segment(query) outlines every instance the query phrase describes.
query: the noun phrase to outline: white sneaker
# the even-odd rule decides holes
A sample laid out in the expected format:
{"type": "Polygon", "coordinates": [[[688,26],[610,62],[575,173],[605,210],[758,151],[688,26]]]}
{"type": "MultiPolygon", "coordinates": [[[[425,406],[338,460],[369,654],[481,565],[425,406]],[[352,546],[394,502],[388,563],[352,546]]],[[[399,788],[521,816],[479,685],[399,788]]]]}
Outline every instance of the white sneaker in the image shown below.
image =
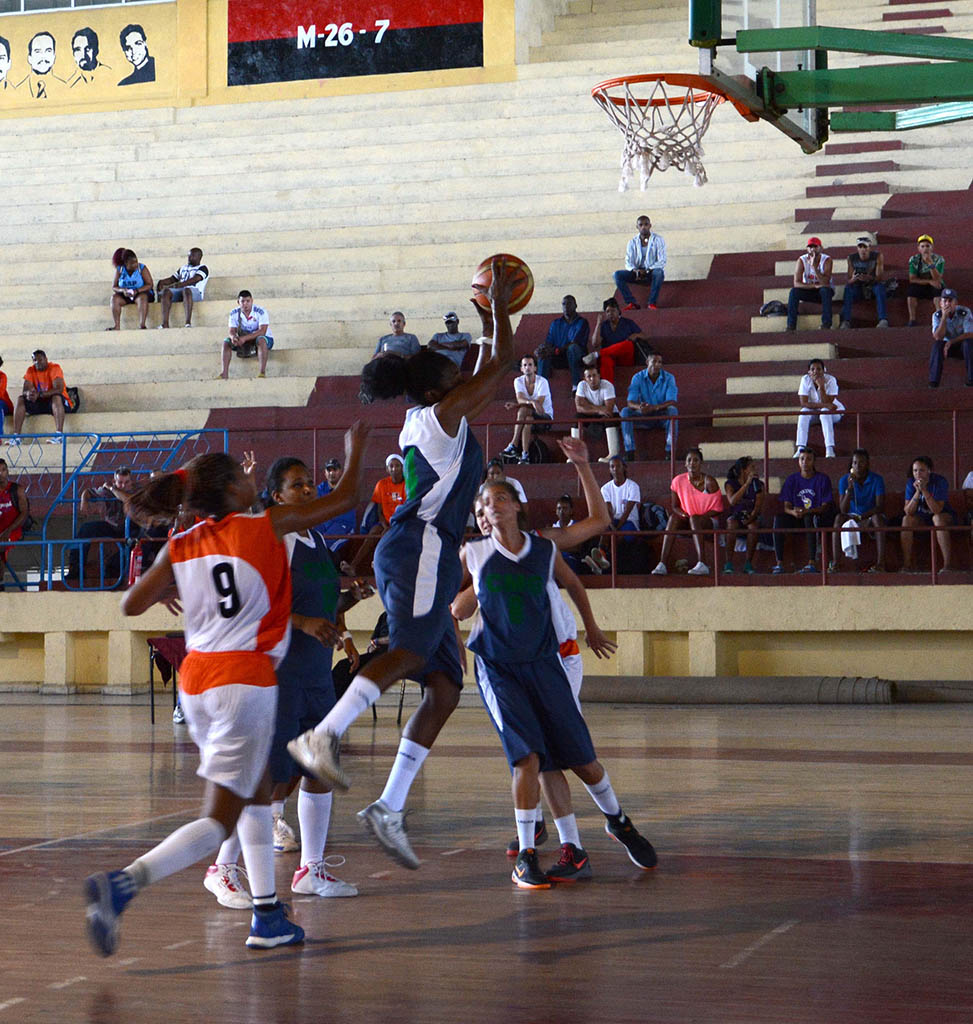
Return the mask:
{"type": "Polygon", "coordinates": [[[595,546],[589,552],[590,558],[604,571],[609,571],[611,568],[611,564],[603,552],[599,547],[595,546]]]}
{"type": "Polygon", "coordinates": [[[61,445],[64,439],[64,436],[62,432],[58,432],[53,436],[48,438],[46,443],[50,445],[61,445]]]}
{"type": "Polygon", "coordinates": [[[340,737],[330,732],[316,733],[311,729],[287,743],[287,751],[295,761],[318,779],[343,791],[348,790],[350,783],[349,778],[340,766],[340,737]]]}
{"type": "Polygon", "coordinates": [[[409,843],[404,823],[404,813],[400,811],[392,811],[382,800],[378,800],[362,810],[356,816],[366,829],[370,831],[385,851],[401,865],[411,869],[418,869],[420,862],[409,843]]]}
{"type": "Polygon", "coordinates": [[[591,571],[594,574],[599,575],[603,572],[598,564],[594,561],[590,555],[584,557],[582,561],[591,571]]]}
{"type": "Polygon", "coordinates": [[[701,576],[708,575],[710,571],[708,566],[703,561],[698,561],[694,567],[688,570],[687,575],[701,576]]]}
{"type": "Polygon", "coordinates": [[[826,458],[832,458],[836,457],[835,449],[832,445],[826,448],[826,458]]]}
{"type": "Polygon", "coordinates": [[[657,565],[651,572],[652,575],[667,575],[667,569],[664,563],[660,561],[657,565]]]}
{"type": "Polygon", "coordinates": [[[185,328],[192,328],[193,325],[190,323],[186,323],[182,326],[185,328]]]}
{"type": "Polygon", "coordinates": [[[298,850],[300,845],[292,828],[282,815],[273,815],[273,844],[275,853],[292,852],[298,850]]]}
{"type": "Polygon", "coordinates": [[[301,868],[294,874],[291,885],[291,891],[295,893],[314,895],[325,897],[352,897],[358,895],[358,890],[356,886],[338,879],[329,873],[326,865],[326,861],[309,863],[301,868]]]}
{"type": "Polygon", "coordinates": [[[794,453],[792,457],[795,459],[799,458],[800,455],[804,449],[802,446],[796,448],[794,453]]]}
{"type": "Polygon", "coordinates": [[[593,366],[597,364],[598,358],[598,351],[587,353],[583,358],[582,363],[586,366],[593,366]]]}
{"type": "Polygon", "coordinates": [[[232,909],[252,909],[252,899],[240,879],[240,875],[246,875],[245,869],[235,864],[213,864],[208,867],[203,882],[205,888],[215,895],[219,904],[232,909]]]}

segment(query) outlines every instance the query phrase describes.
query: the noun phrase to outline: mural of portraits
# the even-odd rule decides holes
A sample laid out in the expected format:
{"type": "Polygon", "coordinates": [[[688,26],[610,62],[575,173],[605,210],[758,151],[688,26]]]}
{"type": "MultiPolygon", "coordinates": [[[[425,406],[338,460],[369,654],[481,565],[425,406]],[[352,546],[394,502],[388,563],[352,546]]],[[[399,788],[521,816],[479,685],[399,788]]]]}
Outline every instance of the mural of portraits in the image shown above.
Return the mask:
{"type": "Polygon", "coordinates": [[[155,58],[149,54],[145,32],[140,24],[128,24],[120,33],[120,44],[125,57],[132,64],[132,72],[117,84],[122,86],[155,81],[155,58]]]}
{"type": "Polygon", "coordinates": [[[39,31],[32,36],[27,47],[27,62],[31,71],[17,84],[17,89],[24,89],[36,100],[47,100],[53,97],[57,98],[59,90],[65,85],[65,80],[54,72],[56,57],[56,43],[53,33],[46,31],[39,31]]]}
{"type": "Polygon", "coordinates": [[[97,33],[88,26],[75,31],[71,41],[73,57],[76,65],[76,69],[67,84],[72,87],[79,85],[90,84],[100,77],[102,72],[111,71],[111,66],[99,61],[99,39],[97,33]]]}

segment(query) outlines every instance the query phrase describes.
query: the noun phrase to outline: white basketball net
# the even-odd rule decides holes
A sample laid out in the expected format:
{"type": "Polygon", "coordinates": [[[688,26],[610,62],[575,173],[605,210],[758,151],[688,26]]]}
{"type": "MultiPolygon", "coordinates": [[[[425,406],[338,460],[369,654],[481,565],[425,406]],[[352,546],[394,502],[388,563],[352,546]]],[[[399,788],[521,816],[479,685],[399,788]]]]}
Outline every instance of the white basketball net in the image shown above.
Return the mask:
{"type": "Polygon", "coordinates": [[[670,83],[661,78],[652,81],[637,83],[651,90],[648,97],[636,98],[627,82],[610,87],[621,91],[620,95],[609,97],[607,89],[595,92],[593,96],[625,138],[621,161],[620,193],[626,191],[633,174],[638,170],[641,189],[645,191],[653,171],[665,171],[671,167],[682,170],[693,179],[694,186],[699,187],[706,183],[707,176],[701,160],[704,154],[701,141],[709,126],[711,116],[715,108],[725,100],[723,95],[670,83]]]}

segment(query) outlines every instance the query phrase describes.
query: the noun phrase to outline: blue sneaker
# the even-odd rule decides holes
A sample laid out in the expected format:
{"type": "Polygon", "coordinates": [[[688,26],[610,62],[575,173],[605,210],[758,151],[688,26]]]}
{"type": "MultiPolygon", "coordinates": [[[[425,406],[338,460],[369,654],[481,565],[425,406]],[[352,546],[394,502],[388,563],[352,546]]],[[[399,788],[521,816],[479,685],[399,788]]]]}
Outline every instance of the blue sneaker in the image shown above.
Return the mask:
{"type": "Polygon", "coordinates": [[[250,933],[245,944],[251,948],[274,948],[280,946],[299,944],[304,941],[305,934],[302,928],[288,920],[286,905],[279,902],[267,910],[254,909],[250,933]]]}
{"type": "Polygon", "coordinates": [[[86,926],[89,938],[97,951],[104,956],[110,956],[116,951],[119,937],[119,919],[122,913],[137,891],[134,879],[125,871],[118,870],[92,875],[84,882],[84,892],[87,904],[86,911],[86,926]]]}

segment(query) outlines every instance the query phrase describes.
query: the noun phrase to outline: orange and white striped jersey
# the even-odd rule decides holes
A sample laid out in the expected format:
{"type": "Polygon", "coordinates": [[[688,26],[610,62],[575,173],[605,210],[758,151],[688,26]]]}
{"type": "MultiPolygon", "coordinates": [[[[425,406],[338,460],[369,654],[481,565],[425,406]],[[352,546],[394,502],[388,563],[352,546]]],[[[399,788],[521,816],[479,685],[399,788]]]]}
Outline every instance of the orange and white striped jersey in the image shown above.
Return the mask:
{"type": "Polygon", "coordinates": [[[180,686],[186,693],[198,693],[216,686],[239,683],[261,686],[276,686],[274,667],[286,653],[290,639],[291,581],[285,546],[275,535],[267,512],[258,514],[236,513],[219,520],[207,519],[169,538],[169,554],[183,609],[188,654],[180,669],[180,686]]]}

